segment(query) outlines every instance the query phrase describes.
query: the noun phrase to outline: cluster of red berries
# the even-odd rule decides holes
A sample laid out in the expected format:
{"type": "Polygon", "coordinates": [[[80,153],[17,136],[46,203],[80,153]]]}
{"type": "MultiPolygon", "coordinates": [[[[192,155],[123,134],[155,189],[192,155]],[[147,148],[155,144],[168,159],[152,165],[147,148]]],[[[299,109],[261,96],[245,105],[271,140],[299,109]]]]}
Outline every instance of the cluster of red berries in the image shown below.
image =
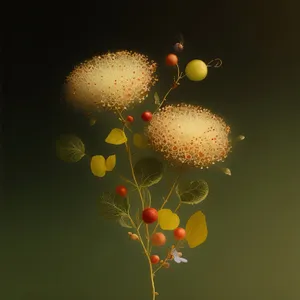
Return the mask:
{"type": "MultiPolygon", "coordinates": [[[[152,113],[150,111],[146,111],[142,113],[141,117],[143,120],[143,121],[147,122],[151,121],[152,117],[152,113]]],[[[126,120],[128,123],[132,123],[134,121],[134,117],[130,115],[128,116],[127,116],[126,120]]]]}

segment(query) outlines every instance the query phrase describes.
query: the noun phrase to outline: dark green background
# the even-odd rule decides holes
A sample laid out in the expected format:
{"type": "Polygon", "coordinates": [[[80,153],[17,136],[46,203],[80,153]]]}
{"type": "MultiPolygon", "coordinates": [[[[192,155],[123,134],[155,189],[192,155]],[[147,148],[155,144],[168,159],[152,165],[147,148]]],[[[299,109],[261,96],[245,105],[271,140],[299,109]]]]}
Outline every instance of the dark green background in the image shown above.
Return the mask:
{"type": "MultiPolygon", "coordinates": [[[[207,180],[211,189],[209,197],[200,206],[207,216],[209,235],[206,243],[195,249],[185,250],[184,254],[189,260],[188,265],[175,265],[157,275],[157,289],[160,293],[159,299],[252,300],[300,300],[299,272],[300,268],[299,201],[299,24],[296,6],[290,1],[209,1],[138,1],[90,4],[84,3],[67,6],[41,3],[44,7],[26,4],[18,8],[5,28],[9,30],[2,54],[7,68],[4,73],[3,98],[3,195],[1,199],[0,300],[42,300],[150,299],[150,285],[147,264],[137,244],[128,241],[126,230],[101,219],[97,211],[97,200],[102,191],[113,189],[116,183],[113,173],[100,181],[91,175],[86,159],[72,166],[59,161],[55,157],[54,141],[60,133],[76,133],[84,140],[90,152],[107,155],[116,151],[104,143],[104,138],[115,123],[106,115],[92,128],[87,125],[85,119],[66,108],[60,98],[60,89],[65,77],[77,63],[96,54],[118,49],[132,49],[146,54],[159,63],[160,84],[152,91],[165,92],[171,82],[173,74],[164,64],[164,58],[176,40],[176,34],[182,32],[185,39],[185,50],[181,58],[182,66],[191,59],[198,58],[208,61],[219,56],[224,61],[223,69],[211,70],[204,82],[192,83],[187,80],[170,96],[169,101],[181,101],[203,105],[224,117],[232,127],[234,134],[244,134],[247,138],[235,148],[226,165],[232,169],[232,177],[213,171],[193,175],[207,180]]],[[[156,197],[167,192],[168,185],[164,182],[154,190],[156,197]]],[[[118,163],[118,168],[128,168],[124,159],[118,163]]],[[[192,212],[191,208],[182,210],[184,218],[192,212]]],[[[137,111],[150,107],[151,99],[137,111]]]]}

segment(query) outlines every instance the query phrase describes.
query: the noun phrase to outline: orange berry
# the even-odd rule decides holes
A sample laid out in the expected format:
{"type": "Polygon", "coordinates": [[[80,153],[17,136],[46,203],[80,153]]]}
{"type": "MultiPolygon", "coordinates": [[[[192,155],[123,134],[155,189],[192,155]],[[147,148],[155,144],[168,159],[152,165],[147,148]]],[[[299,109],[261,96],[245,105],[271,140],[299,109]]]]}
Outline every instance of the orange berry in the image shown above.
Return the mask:
{"type": "Polygon", "coordinates": [[[159,256],[157,255],[151,255],[150,259],[152,264],[157,264],[160,260],[159,256]]]}
{"type": "Polygon", "coordinates": [[[166,60],[166,65],[171,66],[176,66],[178,63],[178,57],[176,55],[171,53],[172,54],[167,55],[166,60]]]}
{"type": "Polygon", "coordinates": [[[163,246],[166,242],[166,238],[164,234],[160,232],[153,234],[151,238],[151,241],[154,246],[163,246]]]}
{"type": "Polygon", "coordinates": [[[184,228],[179,227],[175,229],[173,233],[174,233],[174,238],[177,240],[183,240],[185,237],[186,236],[186,232],[184,228]]]}

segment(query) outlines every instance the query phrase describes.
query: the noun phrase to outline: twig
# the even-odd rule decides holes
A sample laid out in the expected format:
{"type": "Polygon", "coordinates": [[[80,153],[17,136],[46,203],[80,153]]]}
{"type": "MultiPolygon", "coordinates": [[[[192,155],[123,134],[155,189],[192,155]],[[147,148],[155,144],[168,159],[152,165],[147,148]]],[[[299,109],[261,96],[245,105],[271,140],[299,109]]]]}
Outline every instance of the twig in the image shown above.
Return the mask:
{"type": "Polygon", "coordinates": [[[147,250],[143,241],[140,233],[138,228],[136,226],[130,215],[129,214],[129,219],[132,225],[136,230],[140,242],[146,256],[149,264],[150,275],[152,290],[152,300],[155,300],[156,296],[155,285],[154,278],[154,274],[152,265],[149,253],[147,250]]]}
{"type": "Polygon", "coordinates": [[[178,86],[181,79],[185,77],[186,76],[182,74],[184,73],[180,73],[179,65],[178,64],[176,65],[177,69],[177,77],[176,81],[175,78],[171,88],[169,89],[163,98],[161,102],[155,111],[155,113],[159,110],[166,100],[168,95],[170,94],[170,92],[178,86]]]}
{"type": "Polygon", "coordinates": [[[124,125],[123,130],[124,131],[125,126],[132,134],[132,131],[129,127],[126,121],[123,117],[121,112],[117,109],[116,110],[116,111],[118,114],[121,120],[121,121],[123,124],[124,125]]]}
{"type": "Polygon", "coordinates": [[[141,189],[137,181],[134,170],[133,165],[132,159],[131,152],[130,148],[127,142],[125,144],[127,152],[128,152],[128,156],[131,170],[132,176],[137,189],[141,200],[142,208],[144,211],[144,201],[141,191],[141,189]]]}
{"type": "Polygon", "coordinates": [[[179,209],[181,207],[181,203],[180,201],[174,212],[176,213],[179,209]]]}
{"type": "MultiPolygon", "coordinates": [[[[166,198],[165,198],[163,203],[160,209],[160,210],[164,208],[164,207],[167,203],[170,197],[171,196],[174,189],[181,175],[181,173],[180,173],[175,180],[166,198]]],[[[151,236],[155,233],[159,225],[158,222],[157,223],[153,231],[152,232],[151,236]]],[[[150,248],[150,254],[152,250],[152,245],[150,248]]]]}

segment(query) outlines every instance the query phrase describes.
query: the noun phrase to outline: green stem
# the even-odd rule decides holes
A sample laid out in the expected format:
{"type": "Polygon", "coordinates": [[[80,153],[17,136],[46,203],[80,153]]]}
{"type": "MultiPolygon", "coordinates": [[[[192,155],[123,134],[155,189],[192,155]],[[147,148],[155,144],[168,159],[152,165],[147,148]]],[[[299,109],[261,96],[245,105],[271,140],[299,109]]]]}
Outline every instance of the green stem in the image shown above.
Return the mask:
{"type": "Polygon", "coordinates": [[[132,181],[125,177],[115,170],[115,171],[119,176],[122,180],[130,184],[136,188],[135,182],[134,184],[132,181]]]}
{"type": "Polygon", "coordinates": [[[174,81],[171,88],[169,89],[163,98],[160,104],[155,111],[155,113],[159,110],[166,100],[171,91],[176,88],[179,84],[180,81],[185,75],[180,74],[180,71],[178,63],[176,66],[177,68],[177,79],[175,80],[174,81]]]}
{"type": "MultiPolygon", "coordinates": [[[[173,259],[169,259],[169,255],[171,252],[171,250],[167,253],[166,257],[160,265],[153,273],[154,275],[164,266],[164,262],[165,264],[168,260],[172,260],[173,259]]],[[[175,246],[174,244],[175,249],[176,249],[179,243],[180,242],[176,242],[175,246]]]]}
{"type": "Polygon", "coordinates": [[[127,142],[125,144],[128,154],[128,157],[130,165],[132,176],[137,189],[141,200],[142,208],[144,211],[144,201],[141,191],[141,189],[137,181],[134,170],[133,165],[132,159],[131,152],[130,148],[127,142]]]}
{"type": "Polygon", "coordinates": [[[132,134],[132,131],[129,127],[127,122],[123,117],[121,112],[117,109],[116,110],[116,111],[118,114],[121,120],[121,121],[123,124],[124,125],[123,130],[124,131],[125,126],[132,134]]]}
{"type": "Polygon", "coordinates": [[[152,290],[152,300],[155,300],[157,294],[156,293],[155,289],[154,274],[152,265],[151,261],[150,256],[143,241],[140,233],[138,228],[136,226],[130,215],[129,214],[129,219],[132,225],[136,230],[140,242],[144,252],[147,258],[149,265],[150,275],[152,290]]]}
{"type": "MultiPolygon", "coordinates": [[[[164,208],[164,207],[167,203],[169,199],[172,194],[175,187],[181,175],[181,173],[180,173],[175,180],[166,198],[165,198],[163,203],[160,209],[160,210],[164,208]]],[[[152,232],[151,236],[155,233],[157,229],[159,224],[157,223],[159,222],[157,222],[155,227],[153,231],[152,232]]],[[[150,248],[150,254],[152,250],[152,245],[150,248]]]]}
{"type": "Polygon", "coordinates": [[[151,253],[149,251],[149,244],[150,240],[149,231],[149,227],[147,223],[145,227],[146,229],[146,234],[147,246],[147,250],[150,255],[151,253]]]}
{"type": "Polygon", "coordinates": [[[162,205],[160,209],[163,209],[164,207],[167,203],[169,199],[172,194],[175,187],[181,175],[180,173],[175,180],[169,192],[162,205]]]}
{"type": "Polygon", "coordinates": [[[181,203],[180,201],[174,212],[176,213],[179,209],[181,207],[181,203]]]}

